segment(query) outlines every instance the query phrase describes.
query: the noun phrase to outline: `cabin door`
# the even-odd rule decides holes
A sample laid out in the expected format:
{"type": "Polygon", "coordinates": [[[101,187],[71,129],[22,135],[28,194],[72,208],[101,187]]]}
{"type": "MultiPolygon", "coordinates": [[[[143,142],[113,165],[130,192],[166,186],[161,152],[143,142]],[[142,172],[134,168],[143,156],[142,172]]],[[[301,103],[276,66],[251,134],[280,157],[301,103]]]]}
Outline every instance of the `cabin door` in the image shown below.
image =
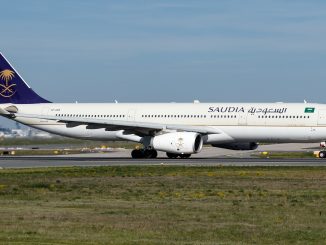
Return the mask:
{"type": "MultiPolygon", "coordinates": [[[[48,107],[44,107],[43,109],[42,107],[42,111],[41,115],[46,116],[49,114],[49,108],[48,107]]],[[[39,119],[39,122],[42,123],[48,123],[48,120],[46,119],[39,119]]]]}
{"type": "Polygon", "coordinates": [[[246,125],[247,125],[247,113],[246,112],[244,113],[239,113],[239,116],[238,125],[243,125],[241,126],[246,125]]]}
{"type": "Polygon", "coordinates": [[[326,125],[326,110],[319,110],[318,117],[318,125],[326,125]]]}
{"type": "Polygon", "coordinates": [[[49,111],[49,108],[48,107],[44,107],[42,110],[42,114],[43,116],[47,116],[49,111]]]}
{"type": "Polygon", "coordinates": [[[135,121],[136,114],[136,110],[134,109],[130,109],[128,112],[128,121],[135,121]]]}

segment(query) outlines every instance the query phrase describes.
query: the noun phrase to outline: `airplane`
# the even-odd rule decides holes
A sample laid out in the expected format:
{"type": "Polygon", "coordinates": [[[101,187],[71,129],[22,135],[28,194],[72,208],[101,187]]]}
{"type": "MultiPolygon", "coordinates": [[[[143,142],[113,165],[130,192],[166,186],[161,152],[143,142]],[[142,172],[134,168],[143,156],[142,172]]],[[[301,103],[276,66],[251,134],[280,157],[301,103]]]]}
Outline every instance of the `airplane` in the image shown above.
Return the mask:
{"type": "MultiPolygon", "coordinates": [[[[168,158],[188,158],[193,154],[199,153],[205,145],[235,150],[255,150],[260,142],[283,143],[308,142],[320,142],[326,140],[326,105],[313,103],[201,103],[197,100],[193,103],[53,103],[38,95],[23,79],[0,52],[0,115],[31,127],[63,136],[82,139],[108,141],[130,141],[139,143],[143,145],[143,149],[134,149],[131,153],[131,158],[157,158],[157,151],[165,152],[168,158]]],[[[326,151],[320,151],[320,158],[326,157],[326,151]]]]}

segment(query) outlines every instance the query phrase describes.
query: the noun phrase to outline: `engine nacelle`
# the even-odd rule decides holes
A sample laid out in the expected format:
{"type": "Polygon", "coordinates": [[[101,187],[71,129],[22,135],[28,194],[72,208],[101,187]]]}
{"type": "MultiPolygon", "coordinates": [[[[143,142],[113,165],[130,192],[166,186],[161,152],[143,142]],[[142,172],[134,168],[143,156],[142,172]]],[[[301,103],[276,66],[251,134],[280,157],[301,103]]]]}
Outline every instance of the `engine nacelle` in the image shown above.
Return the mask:
{"type": "Polygon", "coordinates": [[[171,153],[180,154],[191,154],[200,152],[203,146],[203,140],[200,134],[191,132],[176,132],[174,133],[169,133],[157,136],[154,137],[152,141],[152,147],[157,150],[171,153]]]}
{"type": "Polygon", "coordinates": [[[227,149],[236,150],[254,150],[258,148],[258,143],[254,142],[241,142],[237,143],[233,143],[217,144],[212,144],[213,147],[223,148],[227,149]]]}

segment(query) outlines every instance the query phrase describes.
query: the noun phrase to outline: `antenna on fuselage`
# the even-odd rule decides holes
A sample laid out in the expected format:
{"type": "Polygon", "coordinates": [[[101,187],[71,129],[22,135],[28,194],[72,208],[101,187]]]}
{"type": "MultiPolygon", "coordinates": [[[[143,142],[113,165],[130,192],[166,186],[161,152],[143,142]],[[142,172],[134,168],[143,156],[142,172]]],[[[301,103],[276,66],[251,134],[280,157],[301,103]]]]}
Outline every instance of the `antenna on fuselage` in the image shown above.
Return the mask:
{"type": "Polygon", "coordinates": [[[307,102],[304,98],[304,103],[307,104],[307,102]]]}

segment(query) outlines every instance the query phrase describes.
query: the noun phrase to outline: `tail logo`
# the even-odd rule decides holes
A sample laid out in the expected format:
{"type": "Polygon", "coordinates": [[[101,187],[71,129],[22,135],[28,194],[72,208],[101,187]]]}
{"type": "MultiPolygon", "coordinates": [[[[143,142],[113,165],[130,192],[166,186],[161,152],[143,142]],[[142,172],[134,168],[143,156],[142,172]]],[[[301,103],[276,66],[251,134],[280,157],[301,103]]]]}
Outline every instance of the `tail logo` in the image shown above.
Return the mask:
{"type": "Polygon", "coordinates": [[[10,83],[13,78],[15,77],[15,73],[11,70],[7,69],[0,72],[0,96],[8,98],[12,96],[16,93],[15,87],[17,85],[13,83],[10,83]]]}

